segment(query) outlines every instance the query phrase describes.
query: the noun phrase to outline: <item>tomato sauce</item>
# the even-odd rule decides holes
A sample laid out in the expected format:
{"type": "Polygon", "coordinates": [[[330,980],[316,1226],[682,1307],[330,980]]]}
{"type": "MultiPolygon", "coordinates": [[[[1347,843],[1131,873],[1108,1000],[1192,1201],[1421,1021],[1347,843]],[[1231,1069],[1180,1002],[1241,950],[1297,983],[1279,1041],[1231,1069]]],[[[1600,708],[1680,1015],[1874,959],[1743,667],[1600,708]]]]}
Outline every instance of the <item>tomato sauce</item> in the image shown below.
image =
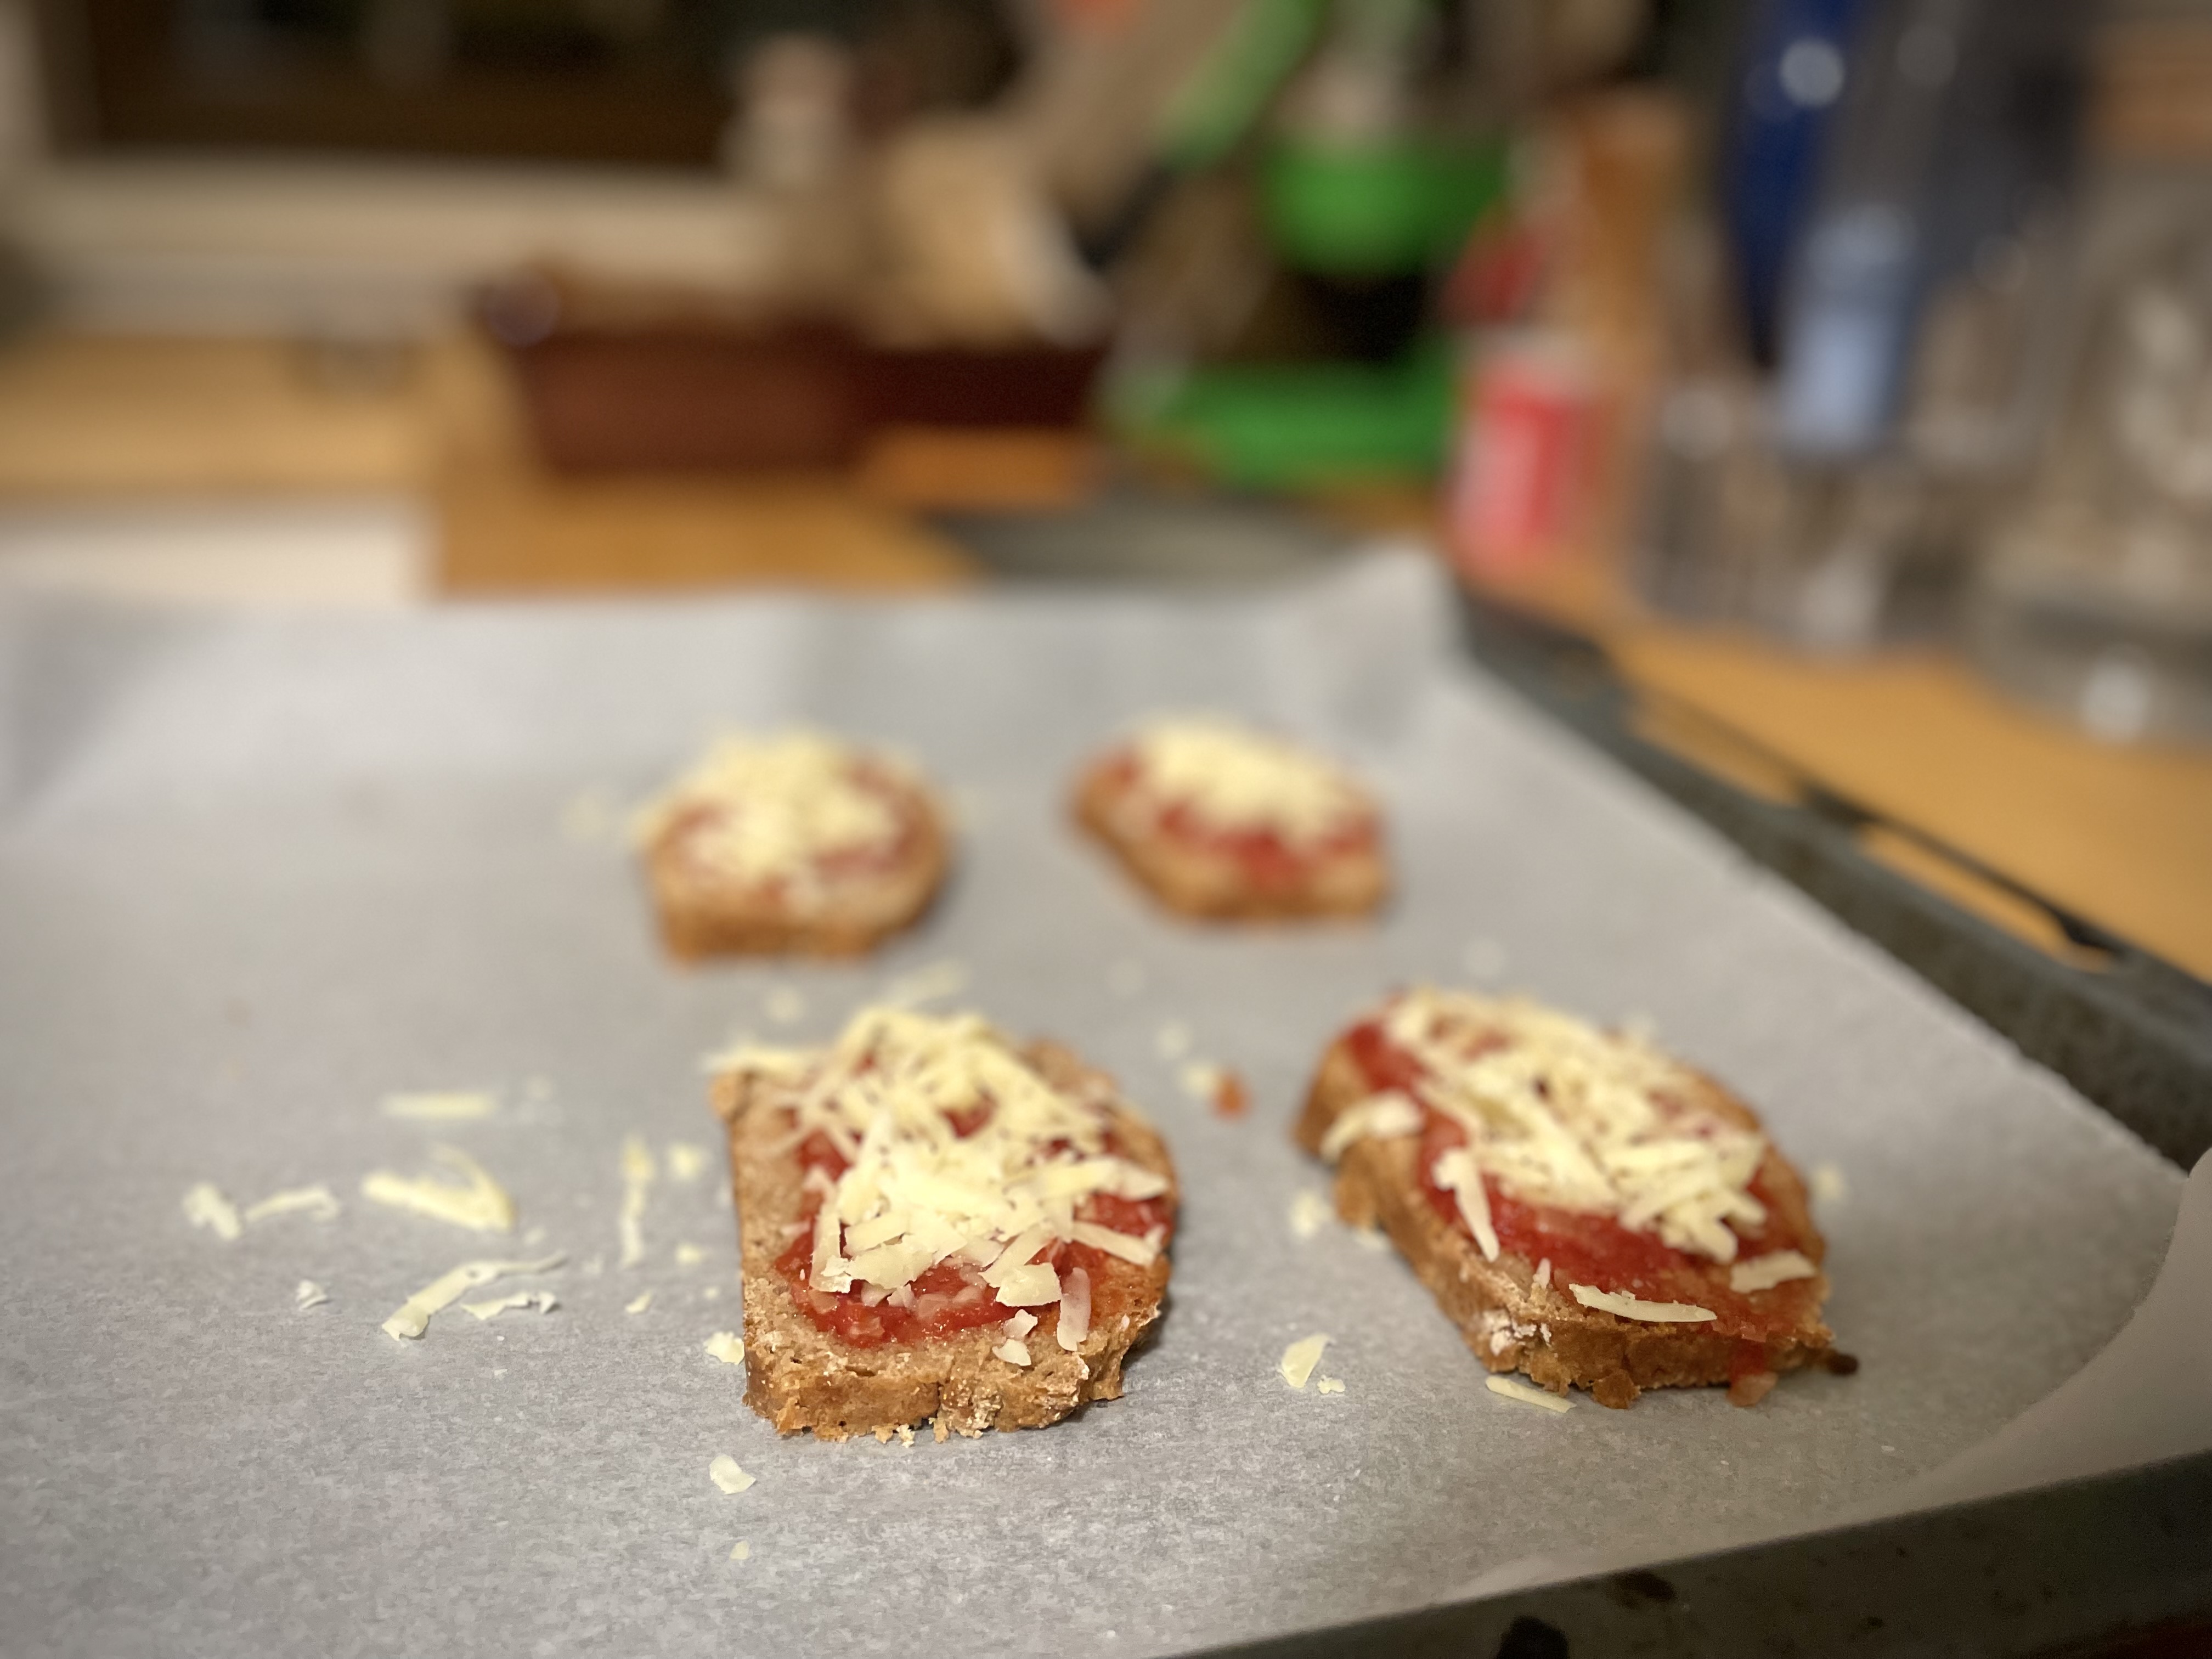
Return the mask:
{"type": "MultiPolygon", "coordinates": [[[[1233,859],[1255,886],[1276,887],[1295,884],[1333,859],[1374,847],[1379,829],[1373,815],[1362,812],[1347,817],[1343,826],[1328,836],[1312,842],[1289,842],[1270,827],[1227,829],[1207,821],[1188,802],[1170,801],[1158,810],[1154,821],[1157,832],[1195,850],[1233,859]]],[[[1105,776],[1116,793],[1126,793],[1137,787],[1139,769],[1135,756],[1125,753],[1109,763],[1105,776]]]]}
{"type": "MultiPolygon", "coordinates": [[[[1696,1328],[1744,1339],[1753,1350],[1771,1335],[1789,1332],[1800,1324],[1813,1281],[1789,1281],[1755,1297],[1729,1289],[1729,1267],[1668,1246],[1655,1234],[1625,1228],[1614,1217],[1522,1200],[1486,1175],[1483,1186],[1501,1251],[1534,1264],[1550,1259],[1553,1285],[1564,1295],[1574,1283],[1633,1295],[1644,1300],[1687,1303],[1711,1310],[1718,1317],[1696,1328]]],[[[1427,1103],[1420,1088],[1426,1073],[1418,1060],[1391,1042],[1379,1022],[1369,1021],[1347,1034],[1349,1049],[1373,1091],[1400,1090],[1422,1105],[1424,1125],[1418,1164],[1423,1194],[1437,1213],[1468,1234],[1455,1194],[1434,1182],[1432,1172],[1438,1157],[1468,1140],[1462,1124],[1427,1103]]],[[[1770,1211],[1763,1230],[1731,1224],[1743,1244],[1738,1259],[1802,1246],[1805,1242],[1779,1222],[1766,1182],[1764,1165],[1747,1188],[1770,1211]]],[[[1471,1044],[1470,1055],[1503,1044],[1500,1036],[1471,1044]]]]}
{"type": "MultiPolygon", "coordinates": [[[[939,1263],[913,1280],[914,1305],[866,1304],[857,1289],[842,1292],[817,1291],[811,1285],[814,1223],[823,1197],[810,1192],[800,1216],[805,1224],[774,1264],[793,1289],[797,1306],[819,1328],[859,1347],[915,1342],[1004,1322],[1020,1310],[1000,1303],[975,1266],[956,1259],[939,1263]]],[[[1030,1257],[1053,1265],[1064,1286],[1069,1272],[1082,1267],[1091,1279],[1092,1325],[1108,1322],[1131,1307],[1147,1285],[1145,1270],[1089,1244],[1058,1240],[1030,1257]]],[[[1095,1192],[1075,1206],[1075,1218],[1141,1239],[1159,1227],[1163,1249],[1174,1219],[1167,1196],[1137,1200],[1095,1192]]],[[[802,1168],[835,1182],[850,1164],[818,1129],[801,1140],[795,1152],[802,1168]]],[[[987,1103],[949,1114],[956,1132],[965,1138],[988,1121],[991,1108],[987,1103]]],[[[1030,1308],[1047,1334],[1056,1327],[1057,1309],[1049,1304],[1030,1308]]],[[[1109,1132],[1105,1150],[1118,1155],[1122,1149],[1109,1132]]]]}

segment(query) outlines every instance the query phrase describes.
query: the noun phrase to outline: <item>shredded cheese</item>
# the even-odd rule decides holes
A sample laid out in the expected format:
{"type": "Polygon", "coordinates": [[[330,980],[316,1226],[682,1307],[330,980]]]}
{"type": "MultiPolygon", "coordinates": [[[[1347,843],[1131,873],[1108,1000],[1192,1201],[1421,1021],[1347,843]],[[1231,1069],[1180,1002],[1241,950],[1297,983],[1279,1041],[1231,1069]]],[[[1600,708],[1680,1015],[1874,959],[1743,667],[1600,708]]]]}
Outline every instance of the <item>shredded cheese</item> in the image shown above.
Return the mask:
{"type": "Polygon", "coordinates": [[[1152,817],[1179,805],[1214,828],[1231,832],[1270,830],[1287,844],[1309,845],[1326,840],[1369,816],[1371,810],[1364,794],[1337,768],[1291,744],[1217,715],[1158,718],[1137,729],[1127,744],[1136,766],[1130,799],[1135,810],[1152,817]]]}
{"type": "Polygon", "coordinates": [[[636,1267],[645,1258],[642,1224],[649,1191],[657,1176],[657,1167],[649,1146],[635,1134],[625,1139],[622,1152],[621,1165],[624,1192],[619,1218],[620,1266],[624,1268],[636,1267]]]}
{"type": "Polygon", "coordinates": [[[1294,1197],[1290,1206],[1289,1223],[1294,1235],[1302,1239],[1310,1239],[1318,1235],[1335,1217],[1334,1206],[1324,1194],[1311,1189],[1302,1189],[1294,1197]]]}
{"type": "Polygon", "coordinates": [[[539,1291],[515,1293],[502,1297],[460,1304],[462,1310],[481,1322],[489,1321],[507,1311],[530,1310],[548,1314],[560,1304],[550,1292],[539,1291]]]}
{"type": "Polygon", "coordinates": [[[1730,1289],[1740,1293],[1754,1293],[1773,1288],[1782,1283],[1815,1277],[1820,1270],[1817,1265],[1798,1250],[1788,1249],[1771,1253],[1735,1264],[1730,1272],[1730,1289]]]}
{"type": "Polygon", "coordinates": [[[1047,1082],[1005,1039],[974,1014],[936,1017],[883,1005],[860,1011],[828,1051],[750,1050],[737,1064],[775,1090],[769,1101],[792,1114],[791,1145],[819,1133],[850,1163],[823,1194],[811,1233],[809,1283],[822,1291],[896,1295],[937,1264],[958,1255],[974,1266],[1000,1305],[1020,1310],[1066,1300],[1054,1267],[1034,1259],[1057,1241],[1080,1243],[1142,1266],[1158,1258],[1159,1243],[1076,1218],[1077,1206],[1093,1193],[1139,1201],[1167,1192],[1168,1178],[1106,1149],[1112,1113],[1129,1109],[1102,1084],[1071,1093],[1047,1082]]]}
{"type": "Polygon", "coordinates": [[[710,1480],[718,1489],[729,1496],[743,1492],[756,1483],[756,1477],[743,1470],[734,1459],[727,1454],[719,1454],[710,1462],[708,1473],[710,1480]]]}
{"type": "Polygon", "coordinates": [[[315,1281],[302,1279],[295,1288],[295,1311],[305,1311],[329,1302],[330,1298],[325,1288],[315,1281]]]}
{"type": "Polygon", "coordinates": [[[496,1115],[497,1098],[489,1092],[475,1091],[451,1091],[398,1093],[386,1096],[380,1104],[384,1115],[416,1121],[448,1121],[481,1120],[496,1115]]]}
{"type": "Polygon", "coordinates": [[[732,1545],[729,1554],[729,1559],[733,1561],[743,1562],[749,1559],[750,1552],[749,1541],[740,1540],[732,1545]]]}
{"type": "Polygon", "coordinates": [[[1492,1393],[1507,1399],[1538,1407],[1556,1413],[1565,1413],[1572,1408],[1574,1403],[1569,1399],[1507,1376],[1492,1374],[1486,1378],[1486,1387],[1492,1393]]]}
{"type": "Polygon", "coordinates": [[[766,738],[737,736],[726,738],[664,793],[640,810],[632,821],[633,838],[648,847],[682,824],[686,854],[701,866],[747,888],[776,886],[781,902],[799,915],[818,911],[829,901],[821,862],[830,856],[892,846],[903,830],[901,815],[885,791],[864,782],[866,773],[908,783],[912,769],[886,754],[859,750],[820,733],[800,731],[766,738]]]}
{"type": "Polygon", "coordinates": [[[475,1231],[511,1232],[516,1223],[516,1208],[512,1196],[468,1154],[447,1145],[433,1147],[432,1157],[462,1177],[459,1183],[432,1176],[404,1177],[386,1170],[373,1172],[363,1179],[361,1190],[364,1199],[475,1231]]]}
{"type": "Polygon", "coordinates": [[[1316,1392],[1321,1395],[1341,1395],[1345,1390],[1345,1383],[1340,1379],[1330,1377],[1321,1377],[1316,1382],[1316,1392]]]}
{"type": "Polygon", "coordinates": [[[312,1215],[315,1219],[326,1221],[336,1218],[343,1208],[327,1184],[319,1182],[313,1186],[282,1190],[255,1203],[243,1211],[242,1220],[249,1225],[270,1218],[288,1213],[303,1212],[312,1215]]]}
{"type": "Polygon", "coordinates": [[[1398,1091],[1386,1091],[1358,1103],[1341,1112],[1325,1132],[1319,1151],[1326,1161],[1336,1163],[1348,1146],[1359,1139],[1401,1138],[1419,1133],[1424,1121],[1420,1109],[1411,1098],[1398,1091]]]}
{"type": "Polygon", "coordinates": [[[665,1167],[672,1180],[687,1183],[696,1179],[704,1173],[708,1166],[708,1158],[704,1150],[694,1144],[684,1142],[671,1142],[665,1150],[665,1167]]]}
{"type": "Polygon", "coordinates": [[[1568,1287],[1575,1300],[1585,1307],[1613,1314],[1622,1318],[1648,1322],[1670,1323],[1711,1321],[1718,1317],[1713,1310],[1686,1304],[1647,1301],[1626,1292],[1609,1291],[1575,1283],[1568,1287]]]}
{"type": "Polygon", "coordinates": [[[673,1253],[675,1262],[681,1267],[696,1267],[706,1260],[706,1251],[696,1243],[684,1243],[678,1244],[673,1253]]]}
{"type": "Polygon", "coordinates": [[[1317,1333],[1288,1345],[1279,1362],[1279,1371],[1285,1383],[1292,1389],[1304,1390],[1331,1340],[1328,1334],[1317,1333]]]}
{"type": "MultiPolygon", "coordinates": [[[[1453,1191],[1486,1257],[1487,1200],[1480,1196],[1484,1176],[1525,1200],[1613,1217],[1625,1228],[1653,1233],[1671,1248],[1730,1263],[1740,1244],[1730,1222],[1760,1226],[1767,1212],[1749,1187],[1765,1154],[1765,1140],[1710,1109],[1704,1080],[1632,1034],[1609,1032],[1528,1001],[1421,988],[1394,1000],[1381,1017],[1390,1042],[1420,1065],[1419,1098],[1465,1130],[1466,1146],[1438,1161],[1431,1176],[1453,1191]]],[[[1348,1140],[1373,1130],[1354,1114],[1403,1096],[1386,1091],[1345,1112],[1331,1131],[1348,1140]]]]}
{"type": "Polygon", "coordinates": [[[534,1261],[480,1260],[463,1263],[413,1294],[381,1324],[383,1330],[396,1340],[418,1340],[423,1335],[432,1317],[453,1304],[466,1291],[502,1277],[546,1273],[560,1266],[565,1258],[558,1253],[534,1261]]]}
{"type": "Polygon", "coordinates": [[[735,1365],[744,1363],[744,1349],[743,1341],[733,1332],[723,1331],[714,1334],[704,1345],[705,1352],[711,1357],[725,1364],[735,1365]]]}
{"type": "Polygon", "coordinates": [[[234,1242],[242,1236],[243,1223],[236,1206],[212,1183],[200,1182],[189,1188],[182,1200],[183,1212],[191,1225],[212,1231],[222,1241],[234,1242]]]}
{"type": "Polygon", "coordinates": [[[627,1315],[641,1315],[649,1310],[653,1300],[654,1292],[649,1289],[640,1293],[625,1304],[624,1310],[627,1315]]]}
{"type": "Polygon", "coordinates": [[[995,1358],[1018,1368],[1028,1368],[1031,1364],[1031,1357],[1026,1343],[1018,1339],[1007,1338],[992,1350],[995,1358]]]}

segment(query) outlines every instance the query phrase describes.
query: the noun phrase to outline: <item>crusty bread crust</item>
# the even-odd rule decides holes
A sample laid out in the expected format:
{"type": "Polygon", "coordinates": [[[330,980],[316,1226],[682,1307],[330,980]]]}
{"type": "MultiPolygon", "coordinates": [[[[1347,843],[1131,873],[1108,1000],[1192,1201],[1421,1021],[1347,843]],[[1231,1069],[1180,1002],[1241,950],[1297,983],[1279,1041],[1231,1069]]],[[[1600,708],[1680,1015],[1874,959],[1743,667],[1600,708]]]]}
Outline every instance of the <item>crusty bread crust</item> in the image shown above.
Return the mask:
{"type": "Polygon", "coordinates": [[[1219,921],[1281,921],[1368,915],[1385,902],[1389,889],[1389,866],[1379,845],[1334,853],[1316,863],[1310,875],[1294,884],[1256,884],[1238,860],[1159,834],[1140,832],[1116,809],[1123,793],[1115,785],[1112,758],[1103,757],[1085,769],[1075,787],[1072,807],[1078,823],[1109,851],[1136,881],[1165,907],[1188,918],[1219,921]]]}
{"type": "MultiPolygon", "coordinates": [[[[1016,1367],[991,1352],[1006,1339],[999,1323],[921,1342],[862,1348],[819,1328],[798,1305],[790,1285],[775,1267],[802,1214],[802,1170],[787,1149],[788,1128],[776,1101],[748,1073],[726,1073],[713,1080],[713,1103],[727,1125],[740,1229],[747,1402],[784,1434],[809,1431],[825,1440],[871,1432],[884,1439],[902,1427],[934,1422],[939,1434],[1047,1426],[1091,1401],[1119,1398],[1125,1357],[1160,1314],[1170,1265],[1164,1251],[1146,1267],[1113,1258],[1093,1277],[1091,1330],[1073,1353],[1059,1346],[1057,1306],[1032,1309],[1039,1322],[1024,1340],[1033,1364],[1016,1367]]],[[[1171,1164],[1161,1137],[1132,1111],[1121,1110],[1113,1120],[1125,1156],[1170,1180],[1169,1201],[1180,1202],[1171,1164]]],[[[1065,1089],[1100,1077],[1059,1045],[1037,1042],[1024,1056],[1049,1081],[1065,1089]]]]}
{"type": "Polygon", "coordinates": [[[925,788],[901,787],[915,828],[913,842],[896,861],[881,868],[841,874],[827,880],[827,903],[805,914],[703,869],[684,854],[681,823],[666,827],[645,850],[645,865],[664,944],[672,956],[687,962],[728,955],[793,955],[844,958],[866,954],[887,938],[912,926],[927,912],[943,884],[950,863],[950,839],[941,809],[925,788]]]}
{"type": "MultiPolygon", "coordinates": [[[[1420,1189],[1417,1139],[1357,1140],[1343,1152],[1336,1182],[1337,1212],[1350,1225],[1382,1227],[1479,1358],[1492,1372],[1519,1371],[1556,1394],[1583,1386],[1602,1405],[1625,1408],[1645,1389],[1729,1383],[1741,1343],[1734,1337],[1701,1332],[1693,1325],[1647,1323],[1583,1306],[1560,1284],[1536,1285],[1536,1264],[1509,1251],[1486,1261],[1463,1230],[1437,1212],[1420,1189]]],[[[1317,1155],[1323,1135],[1338,1115],[1371,1093],[1346,1041],[1340,1039],[1324,1054],[1293,1133],[1300,1146],[1317,1155]]],[[[1826,1249],[1810,1219],[1803,1185],[1794,1169],[1770,1146],[1761,1179],[1778,1220],[1805,1240],[1803,1251],[1817,1263],[1826,1249]]],[[[1782,1340],[1765,1344],[1765,1372],[1775,1375],[1826,1360],[1833,1334],[1810,1319],[1782,1340]]],[[[1745,1128],[1759,1129],[1757,1115],[1717,1081],[1698,1075],[1707,1092],[1698,1103],[1745,1128]]],[[[1816,1308],[1829,1289],[1824,1275],[1814,1282],[1816,1308]]],[[[1742,1403],[1752,1403],[1764,1389],[1751,1388],[1742,1403]]]]}

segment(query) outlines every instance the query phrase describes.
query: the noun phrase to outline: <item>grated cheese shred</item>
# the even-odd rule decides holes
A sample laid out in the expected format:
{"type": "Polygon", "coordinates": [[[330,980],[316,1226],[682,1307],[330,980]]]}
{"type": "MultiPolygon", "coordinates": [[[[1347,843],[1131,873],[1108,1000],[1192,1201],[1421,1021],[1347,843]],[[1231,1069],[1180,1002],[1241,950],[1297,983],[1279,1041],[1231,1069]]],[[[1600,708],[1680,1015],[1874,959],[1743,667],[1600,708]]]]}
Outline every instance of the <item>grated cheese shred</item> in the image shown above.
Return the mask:
{"type": "Polygon", "coordinates": [[[912,769],[890,755],[856,748],[818,732],[793,731],[770,737],[734,735],[723,739],[665,793],[639,810],[631,822],[634,841],[649,846],[685,818],[702,815],[687,834],[686,853],[707,869],[750,888],[779,884],[783,902],[801,914],[822,908],[829,897],[819,865],[825,857],[891,846],[903,831],[902,817],[887,793],[862,781],[866,772],[910,784],[912,769]]]}
{"type": "Polygon", "coordinates": [[[1075,1218],[1076,1206],[1093,1193],[1143,1200],[1168,1192],[1169,1179],[1107,1149],[1111,1111],[1130,1109],[1103,1087],[1077,1096],[1050,1084],[975,1014],[940,1017],[882,1004],[860,1012],[829,1050],[748,1049],[732,1057],[735,1066],[772,1085],[771,1103],[793,1113],[789,1147],[819,1132],[851,1162],[826,1190],[813,1223],[810,1281],[819,1291],[896,1297],[931,1267],[957,1256],[975,1267],[1000,1304],[1017,1310],[1060,1304],[1065,1318],[1079,1305],[1088,1321],[1087,1288],[1073,1296],[1050,1265],[1033,1259],[1056,1242],[1080,1243],[1141,1266],[1157,1259],[1160,1243],[1075,1218]],[[965,1115],[988,1106],[980,1123],[965,1115]]]}
{"type": "Polygon", "coordinates": [[[1136,764],[1131,805],[1148,815],[1180,805],[1212,827],[1231,832],[1270,830],[1287,844],[1310,844],[1326,840],[1371,814],[1364,793],[1334,766],[1290,743],[1221,716],[1160,717],[1142,726],[1128,738],[1128,750],[1136,764]]]}
{"type": "MultiPolygon", "coordinates": [[[[1534,1003],[1422,988],[1395,999],[1382,1017],[1390,1042],[1420,1063],[1422,1099],[1464,1129],[1468,1143],[1441,1156],[1430,1171],[1437,1186],[1453,1193],[1486,1258],[1497,1257],[1482,1177],[1524,1200],[1613,1217],[1626,1228],[1653,1233],[1669,1247],[1728,1264],[1740,1248],[1730,1222],[1762,1225],[1767,1210],[1748,1188],[1766,1152],[1765,1139],[1701,1105],[1706,1087],[1694,1073],[1632,1035],[1611,1033],[1534,1003]]],[[[1415,1133],[1393,1105],[1406,1097],[1385,1091],[1346,1111],[1333,1126],[1323,1152],[1371,1133],[1415,1133]]]]}

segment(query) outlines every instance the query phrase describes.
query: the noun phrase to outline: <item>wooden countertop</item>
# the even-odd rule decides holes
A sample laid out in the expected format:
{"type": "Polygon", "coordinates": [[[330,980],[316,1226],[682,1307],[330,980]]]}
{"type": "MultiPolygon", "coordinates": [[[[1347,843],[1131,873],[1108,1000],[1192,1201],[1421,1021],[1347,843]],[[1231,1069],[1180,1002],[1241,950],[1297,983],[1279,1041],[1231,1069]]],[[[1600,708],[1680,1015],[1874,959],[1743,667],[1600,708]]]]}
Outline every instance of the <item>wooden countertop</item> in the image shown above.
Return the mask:
{"type": "MultiPolygon", "coordinates": [[[[1088,458],[1079,447],[1018,437],[978,442],[907,434],[878,448],[856,473],[756,480],[552,477],[532,458],[501,365],[474,342],[454,339],[403,358],[307,352],[276,342],[115,339],[51,335],[0,351],[0,508],[35,501],[389,491],[429,499],[440,521],[439,588],[453,594],[660,591],[761,583],[905,592],[942,590],[980,580],[974,561],[921,520],[917,509],[971,503],[1036,507],[1080,501],[1089,483],[1088,458]]],[[[2201,975],[2212,977],[2212,752],[2115,749],[1997,696],[1957,664],[1935,654],[1897,654],[1846,663],[1811,662],[1753,638],[1657,623],[1587,594],[1559,605],[1603,637],[1631,678],[1710,728],[1673,737],[1712,765],[1756,773],[1758,758],[1726,754],[1729,732],[1753,740],[1806,775],[1917,827],[2201,975]]],[[[2034,938],[2048,931],[1956,872],[1917,861],[1910,848],[1876,848],[2034,938]]]]}

